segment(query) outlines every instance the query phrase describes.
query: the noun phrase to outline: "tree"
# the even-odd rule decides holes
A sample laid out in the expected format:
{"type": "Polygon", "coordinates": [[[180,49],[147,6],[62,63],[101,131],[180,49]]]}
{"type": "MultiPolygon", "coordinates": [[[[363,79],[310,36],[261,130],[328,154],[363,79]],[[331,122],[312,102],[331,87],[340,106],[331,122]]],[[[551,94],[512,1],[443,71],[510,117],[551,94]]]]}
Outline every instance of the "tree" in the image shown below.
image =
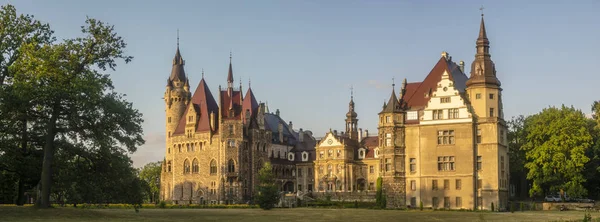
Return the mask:
{"type": "Polygon", "coordinates": [[[380,177],[378,177],[376,187],[376,205],[381,208],[386,208],[387,201],[386,198],[385,194],[383,191],[383,179],[380,177]]]}
{"type": "Polygon", "coordinates": [[[258,188],[258,193],[256,197],[256,200],[260,208],[267,210],[272,209],[279,200],[279,194],[277,186],[274,181],[275,176],[272,171],[272,167],[270,163],[267,162],[258,172],[258,179],[259,183],[258,188]]]}
{"type": "Polygon", "coordinates": [[[530,196],[539,195],[550,192],[556,192],[563,188],[571,197],[578,197],[586,194],[586,189],[582,186],[586,180],[583,174],[585,164],[590,160],[585,154],[592,144],[592,137],[588,129],[589,125],[585,116],[582,112],[571,107],[567,107],[563,105],[561,108],[551,107],[545,109],[541,112],[526,119],[525,124],[525,133],[527,136],[527,142],[521,147],[525,151],[527,162],[525,166],[528,170],[527,178],[533,181],[533,185],[529,192],[530,196]]]}
{"type": "Polygon", "coordinates": [[[159,195],[160,189],[160,183],[161,169],[162,169],[161,165],[161,161],[157,161],[159,162],[154,162],[146,164],[145,166],[141,168],[139,175],[140,179],[146,183],[148,188],[146,192],[149,198],[149,201],[153,203],[157,203],[159,195]]]}
{"type": "Polygon", "coordinates": [[[114,27],[93,19],[88,18],[81,30],[85,37],[68,39],[56,44],[45,44],[40,47],[34,43],[21,46],[21,55],[11,69],[14,76],[11,84],[16,94],[28,95],[28,105],[34,108],[40,117],[37,122],[32,123],[43,137],[43,160],[41,176],[41,194],[40,207],[49,207],[52,182],[54,154],[63,147],[70,148],[69,152],[77,152],[82,156],[97,152],[105,155],[127,151],[134,152],[139,145],[143,144],[141,122],[143,121],[139,112],[119,94],[115,92],[108,74],[104,72],[108,69],[114,70],[117,65],[116,60],[120,59],[127,63],[133,58],[124,54],[125,43],[114,31],[114,27]]]}
{"type": "Polygon", "coordinates": [[[526,143],[527,139],[525,132],[525,123],[526,117],[522,115],[513,118],[507,122],[508,128],[507,139],[508,137],[509,157],[509,167],[511,184],[515,184],[516,192],[522,197],[527,197],[528,187],[527,175],[525,167],[526,158],[525,151],[521,147],[526,143]]]}
{"type": "Polygon", "coordinates": [[[32,112],[31,108],[23,98],[27,98],[28,94],[22,95],[14,94],[10,82],[14,75],[11,71],[15,63],[22,56],[22,45],[29,44],[38,46],[54,42],[53,32],[48,24],[43,24],[30,15],[18,15],[14,6],[10,5],[0,6],[0,154],[0,170],[4,170],[6,174],[15,174],[15,180],[6,183],[16,182],[16,205],[22,205],[25,201],[24,191],[37,184],[37,179],[30,175],[41,167],[37,153],[33,143],[38,135],[31,131],[29,122],[36,117],[32,112]]]}

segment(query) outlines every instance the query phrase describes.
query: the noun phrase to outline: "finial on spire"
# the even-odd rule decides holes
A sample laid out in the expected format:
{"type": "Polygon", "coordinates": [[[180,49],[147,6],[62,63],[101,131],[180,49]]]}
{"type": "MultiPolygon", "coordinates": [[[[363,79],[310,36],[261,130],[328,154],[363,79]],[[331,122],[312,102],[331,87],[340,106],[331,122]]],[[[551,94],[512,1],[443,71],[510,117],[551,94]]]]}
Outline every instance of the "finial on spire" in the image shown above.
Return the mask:
{"type": "Polygon", "coordinates": [[[351,94],[351,99],[353,99],[353,85],[350,86],[351,94]]]}
{"type": "Polygon", "coordinates": [[[251,86],[251,78],[249,76],[249,83],[248,81],[249,85],[249,89],[251,86]]]}
{"type": "Polygon", "coordinates": [[[395,79],[396,78],[392,77],[392,87],[395,87],[395,79]]]}
{"type": "Polygon", "coordinates": [[[232,61],[232,51],[230,48],[230,64],[232,61]]]}
{"type": "Polygon", "coordinates": [[[179,49],[179,29],[177,29],[177,46],[179,49]]]}
{"type": "Polygon", "coordinates": [[[202,79],[204,79],[204,69],[202,67],[202,79]]]}
{"type": "Polygon", "coordinates": [[[482,18],[484,15],[483,11],[485,8],[484,9],[483,5],[478,9],[482,12],[481,13],[482,18]]]}

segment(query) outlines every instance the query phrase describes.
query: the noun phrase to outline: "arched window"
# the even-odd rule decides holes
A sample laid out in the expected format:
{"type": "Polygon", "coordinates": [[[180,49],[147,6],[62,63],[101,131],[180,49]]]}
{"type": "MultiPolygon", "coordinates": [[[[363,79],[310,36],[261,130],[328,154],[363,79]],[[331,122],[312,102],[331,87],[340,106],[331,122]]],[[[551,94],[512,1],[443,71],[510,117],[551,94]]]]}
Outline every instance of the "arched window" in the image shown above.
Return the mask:
{"type": "Polygon", "coordinates": [[[199,164],[197,159],[194,159],[192,163],[192,172],[195,173],[199,173],[199,164]]]}
{"type": "Polygon", "coordinates": [[[217,165],[215,160],[212,160],[210,163],[210,174],[213,175],[217,174],[217,165]]]}
{"type": "Polygon", "coordinates": [[[190,164],[189,160],[186,159],[184,162],[184,174],[186,174],[190,173],[190,164]]]}
{"type": "Polygon", "coordinates": [[[235,164],[233,159],[230,159],[228,162],[228,172],[232,173],[235,172],[235,164]]]}
{"type": "Polygon", "coordinates": [[[331,175],[332,175],[332,170],[333,172],[332,165],[330,164],[328,165],[327,166],[328,174],[331,175]]]}
{"type": "Polygon", "coordinates": [[[199,150],[203,150],[203,145],[201,141],[199,144],[199,150]]]}
{"type": "Polygon", "coordinates": [[[181,144],[178,144],[178,148],[180,154],[181,152],[181,144]]]}

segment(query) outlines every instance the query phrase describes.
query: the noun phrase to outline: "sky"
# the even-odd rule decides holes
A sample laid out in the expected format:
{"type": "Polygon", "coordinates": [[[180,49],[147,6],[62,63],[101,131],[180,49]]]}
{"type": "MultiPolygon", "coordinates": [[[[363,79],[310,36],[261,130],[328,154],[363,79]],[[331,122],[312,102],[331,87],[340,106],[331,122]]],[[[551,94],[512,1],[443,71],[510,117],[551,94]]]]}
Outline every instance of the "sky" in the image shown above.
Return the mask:
{"type": "Polygon", "coordinates": [[[452,1],[439,0],[387,1],[368,0],[360,1],[315,0],[293,1],[210,1],[114,0],[92,1],[70,0],[0,0],[3,4],[14,4],[19,13],[34,15],[37,19],[50,24],[59,39],[78,37],[86,16],[114,25],[116,31],[127,43],[126,53],[135,57],[129,65],[121,63],[111,75],[117,92],[123,93],[144,116],[143,126],[146,143],[131,155],[136,167],[163,159],[165,143],[165,106],[163,96],[176,48],[177,34],[179,29],[181,54],[186,62],[185,70],[189,77],[193,92],[200,80],[202,68],[211,91],[215,96],[219,85],[225,86],[230,52],[232,50],[235,87],[242,82],[244,91],[248,88],[249,80],[257,100],[268,103],[270,111],[280,110],[282,118],[293,123],[295,128],[310,130],[318,137],[331,129],[344,130],[344,120],[350,98],[350,86],[354,87],[354,99],[360,127],[376,134],[378,113],[391,94],[393,77],[398,91],[404,77],[410,82],[421,82],[439,59],[442,51],[447,51],[455,61],[465,60],[467,75],[475,53],[475,43],[479,30],[482,4],[484,9],[487,34],[491,45],[490,51],[503,87],[504,117],[534,114],[550,106],[571,105],[590,114],[592,101],[599,99],[598,86],[600,74],[595,67],[600,59],[600,0],[562,1],[558,0],[452,1]]]}

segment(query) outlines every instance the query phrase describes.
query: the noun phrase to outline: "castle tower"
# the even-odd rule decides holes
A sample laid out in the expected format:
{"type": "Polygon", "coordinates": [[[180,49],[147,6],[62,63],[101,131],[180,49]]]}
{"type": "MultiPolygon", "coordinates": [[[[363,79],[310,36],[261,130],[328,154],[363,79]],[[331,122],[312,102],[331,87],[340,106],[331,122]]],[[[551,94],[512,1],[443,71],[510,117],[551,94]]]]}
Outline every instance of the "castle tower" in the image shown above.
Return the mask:
{"type": "Polygon", "coordinates": [[[354,109],[355,105],[353,99],[353,90],[351,87],[351,100],[349,103],[349,110],[347,114],[346,115],[346,132],[349,136],[349,138],[354,140],[358,140],[358,135],[357,124],[358,120],[357,118],[357,114],[354,109]]]}
{"type": "Polygon", "coordinates": [[[175,131],[180,119],[185,111],[186,107],[190,100],[191,96],[189,81],[185,73],[184,68],[185,63],[180,53],[178,42],[176,53],[173,62],[171,74],[168,79],[164,98],[166,106],[166,131],[167,138],[168,140],[175,131]]]}
{"type": "Polygon", "coordinates": [[[471,66],[470,76],[466,83],[466,91],[475,115],[476,122],[473,129],[476,146],[476,160],[478,164],[486,166],[481,169],[475,169],[477,187],[482,187],[477,189],[477,200],[476,204],[478,208],[489,208],[493,202],[500,209],[506,206],[508,199],[508,162],[506,134],[507,130],[506,124],[503,118],[502,99],[502,91],[501,84],[496,75],[495,65],[491,58],[489,50],[490,46],[485,27],[483,16],[482,14],[479,33],[476,43],[476,54],[471,66]]]}
{"type": "MultiPolygon", "coordinates": [[[[405,150],[404,136],[405,132],[404,123],[406,113],[402,106],[401,101],[396,97],[395,90],[393,89],[389,100],[382,110],[379,114],[380,120],[378,125],[379,137],[381,151],[380,158],[382,168],[380,174],[383,180],[384,190],[386,196],[388,208],[400,208],[405,206],[405,172],[404,168],[405,150]]],[[[406,86],[403,83],[403,88],[406,86]]],[[[392,84],[393,88],[396,86],[392,84]]]]}

